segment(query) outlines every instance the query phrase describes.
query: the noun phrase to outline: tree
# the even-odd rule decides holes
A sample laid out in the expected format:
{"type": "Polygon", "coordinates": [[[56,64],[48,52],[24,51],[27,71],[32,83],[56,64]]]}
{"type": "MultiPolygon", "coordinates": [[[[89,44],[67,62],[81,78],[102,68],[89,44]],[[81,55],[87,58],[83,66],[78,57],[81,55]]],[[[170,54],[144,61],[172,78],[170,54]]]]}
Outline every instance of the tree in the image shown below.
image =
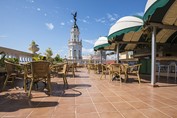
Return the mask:
{"type": "Polygon", "coordinates": [[[58,54],[54,57],[54,61],[57,62],[63,62],[63,59],[59,57],[61,56],[58,54]]]}
{"type": "Polygon", "coordinates": [[[48,61],[52,61],[53,59],[52,58],[53,52],[51,48],[47,48],[49,49],[46,49],[45,55],[48,61]]]}

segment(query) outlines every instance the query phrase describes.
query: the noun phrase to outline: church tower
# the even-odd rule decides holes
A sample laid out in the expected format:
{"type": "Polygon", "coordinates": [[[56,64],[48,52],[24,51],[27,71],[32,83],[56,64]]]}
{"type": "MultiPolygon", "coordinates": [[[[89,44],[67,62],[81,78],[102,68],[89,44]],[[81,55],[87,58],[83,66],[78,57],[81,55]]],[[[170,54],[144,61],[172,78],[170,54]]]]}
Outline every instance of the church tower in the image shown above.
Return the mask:
{"type": "Polygon", "coordinates": [[[71,29],[70,40],[69,38],[68,45],[68,59],[73,61],[76,62],[80,63],[80,62],[82,59],[82,40],[79,39],[79,35],[80,35],[79,29],[76,22],[77,21],[76,16],[77,16],[77,12],[73,13],[75,14],[71,14],[73,15],[74,23],[71,29]]]}

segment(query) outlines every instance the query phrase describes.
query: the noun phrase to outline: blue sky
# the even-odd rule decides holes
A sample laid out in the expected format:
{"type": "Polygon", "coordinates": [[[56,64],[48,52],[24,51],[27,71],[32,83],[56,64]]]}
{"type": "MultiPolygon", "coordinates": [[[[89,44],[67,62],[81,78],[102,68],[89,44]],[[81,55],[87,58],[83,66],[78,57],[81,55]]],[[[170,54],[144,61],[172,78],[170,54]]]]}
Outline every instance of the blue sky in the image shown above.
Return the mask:
{"type": "Polygon", "coordinates": [[[70,33],[73,22],[73,16],[70,14],[77,11],[77,23],[80,30],[80,39],[82,39],[83,45],[83,55],[87,55],[93,52],[93,47],[96,40],[101,36],[107,36],[110,28],[119,18],[129,15],[143,15],[144,10],[147,0],[0,0],[0,46],[10,48],[27,52],[31,52],[28,49],[33,39],[38,44],[40,49],[38,53],[44,54],[44,53],[47,48],[51,48],[54,54],[54,55],[58,54],[62,57],[68,54],[68,41],[70,37],[70,33]]]}

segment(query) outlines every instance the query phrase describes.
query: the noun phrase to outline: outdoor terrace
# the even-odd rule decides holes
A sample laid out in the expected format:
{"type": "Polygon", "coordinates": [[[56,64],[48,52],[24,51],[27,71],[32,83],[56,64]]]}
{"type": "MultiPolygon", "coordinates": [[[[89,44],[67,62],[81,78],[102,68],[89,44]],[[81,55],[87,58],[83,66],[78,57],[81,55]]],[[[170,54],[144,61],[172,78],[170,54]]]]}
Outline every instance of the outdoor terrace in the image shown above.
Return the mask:
{"type": "MultiPolygon", "coordinates": [[[[9,117],[13,118],[139,118],[147,117],[152,118],[160,118],[177,117],[177,84],[158,83],[159,87],[153,87],[150,85],[149,76],[141,76],[142,81],[139,85],[137,81],[133,81],[126,83],[121,83],[118,81],[109,81],[109,76],[105,79],[100,80],[100,74],[95,74],[92,70],[89,75],[86,68],[78,68],[78,71],[76,73],[76,77],[74,78],[68,75],[67,77],[69,84],[69,89],[63,89],[63,81],[61,77],[52,78],[52,95],[50,96],[46,95],[41,89],[42,83],[38,90],[32,92],[32,97],[33,98],[29,99],[24,91],[23,86],[23,82],[20,78],[15,80],[15,84],[13,89],[9,84],[6,91],[0,92],[0,117],[5,118],[9,117]]],[[[0,83],[1,88],[3,83],[0,83]]]]}

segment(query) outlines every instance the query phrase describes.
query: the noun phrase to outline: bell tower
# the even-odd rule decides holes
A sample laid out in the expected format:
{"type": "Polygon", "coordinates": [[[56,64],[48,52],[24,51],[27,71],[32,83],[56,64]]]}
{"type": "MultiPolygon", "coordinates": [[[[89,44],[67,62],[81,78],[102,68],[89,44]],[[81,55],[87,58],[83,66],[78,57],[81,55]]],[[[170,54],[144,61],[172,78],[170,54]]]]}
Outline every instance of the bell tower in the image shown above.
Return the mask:
{"type": "Polygon", "coordinates": [[[79,35],[80,35],[79,29],[76,22],[77,22],[76,16],[77,18],[77,12],[74,13],[72,13],[74,21],[74,23],[71,29],[70,38],[68,42],[68,59],[73,61],[76,62],[80,62],[82,59],[82,40],[79,39],[79,35]]]}

